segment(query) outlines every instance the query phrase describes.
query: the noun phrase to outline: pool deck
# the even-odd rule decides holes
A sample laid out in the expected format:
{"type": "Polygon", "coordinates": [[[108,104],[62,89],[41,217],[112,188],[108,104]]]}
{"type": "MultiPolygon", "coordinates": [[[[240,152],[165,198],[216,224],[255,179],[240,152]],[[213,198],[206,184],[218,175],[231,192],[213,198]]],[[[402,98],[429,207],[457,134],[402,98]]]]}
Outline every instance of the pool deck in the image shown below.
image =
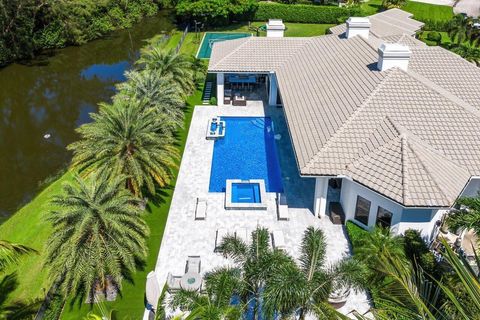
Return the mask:
{"type": "MultiPolygon", "coordinates": [[[[155,270],[162,288],[168,273],[180,276],[184,274],[187,256],[201,256],[201,274],[219,266],[232,265],[232,262],[215,253],[214,249],[217,229],[222,228],[232,232],[242,227],[251,233],[257,226],[267,227],[270,231],[282,230],[285,237],[286,251],[294,257],[299,257],[299,246],[304,230],[309,226],[319,227],[324,231],[327,241],[327,264],[335,262],[350,253],[344,227],[340,225],[333,225],[328,218],[320,220],[313,215],[311,207],[313,202],[314,180],[299,177],[286,126],[283,120],[283,110],[276,108],[264,108],[262,101],[250,101],[247,107],[196,106],[194,111],[183,157],[155,270]],[[225,210],[224,205],[224,193],[208,193],[214,141],[205,139],[206,130],[208,119],[215,116],[269,116],[273,119],[276,133],[281,134],[282,138],[276,142],[279,155],[283,183],[289,207],[290,221],[277,221],[275,194],[267,193],[268,210],[225,210]],[[197,198],[207,199],[207,211],[205,221],[195,220],[195,204],[197,198]]],[[[364,315],[370,307],[364,292],[351,293],[345,306],[339,310],[345,314],[355,310],[364,315]]]]}

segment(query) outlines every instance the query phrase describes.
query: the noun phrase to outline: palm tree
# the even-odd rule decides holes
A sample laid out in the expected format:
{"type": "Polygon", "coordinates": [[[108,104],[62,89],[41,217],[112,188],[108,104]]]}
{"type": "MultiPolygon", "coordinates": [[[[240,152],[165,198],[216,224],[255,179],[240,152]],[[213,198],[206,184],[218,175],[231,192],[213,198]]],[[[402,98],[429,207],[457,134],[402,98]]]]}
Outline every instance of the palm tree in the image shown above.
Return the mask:
{"type": "Polygon", "coordinates": [[[468,61],[473,63],[478,67],[480,67],[480,49],[478,48],[466,45],[459,45],[459,46],[452,48],[452,51],[459,55],[468,61]]]}
{"type": "Polygon", "coordinates": [[[446,223],[451,230],[468,230],[472,229],[478,234],[480,234],[480,195],[476,197],[464,197],[457,200],[457,205],[461,209],[454,210],[447,216],[446,223]]]}
{"type": "MultiPolygon", "coordinates": [[[[8,319],[10,320],[25,319],[34,315],[38,309],[39,305],[39,301],[27,302],[17,300],[13,301],[9,301],[9,296],[18,286],[17,276],[15,272],[6,275],[2,278],[0,278],[0,319],[8,319]]],[[[0,240],[0,276],[4,273],[7,268],[18,263],[20,258],[25,255],[33,253],[37,253],[37,251],[31,248],[4,240],[0,240]]]]}
{"type": "Polygon", "coordinates": [[[174,294],[169,302],[169,307],[174,310],[179,308],[183,311],[189,311],[190,313],[186,319],[219,320],[236,320],[241,318],[243,310],[241,304],[232,304],[232,297],[240,293],[242,285],[239,269],[221,268],[208,273],[204,276],[205,286],[205,292],[201,293],[194,291],[181,290],[174,294]]]}
{"type": "Polygon", "coordinates": [[[359,271],[356,263],[352,260],[342,260],[335,266],[328,269],[324,268],[326,248],[325,238],[322,231],[313,227],[308,227],[305,231],[301,244],[300,264],[298,265],[291,259],[279,267],[267,280],[263,296],[264,302],[264,311],[268,318],[272,318],[277,311],[283,316],[292,316],[296,314],[302,320],[309,314],[314,314],[320,319],[332,319],[341,318],[340,314],[326,301],[335,287],[339,288],[354,283],[353,278],[359,271]]]}
{"type": "Polygon", "coordinates": [[[88,174],[93,171],[105,172],[109,176],[126,175],[126,186],[135,196],[141,196],[144,188],[151,194],[155,194],[156,185],[163,187],[168,184],[173,176],[172,169],[176,167],[175,161],[178,157],[178,152],[174,144],[174,140],[171,134],[171,119],[165,115],[161,115],[150,109],[146,110],[144,104],[138,101],[127,101],[117,100],[112,104],[101,104],[99,112],[91,115],[93,122],[81,126],[77,130],[82,139],[66,147],[74,153],[72,167],[88,174]]]}
{"type": "Polygon", "coordinates": [[[151,70],[155,72],[160,76],[165,77],[170,77],[175,84],[177,84],[183,94],[188,95],[192,93],[195,87],[192,61],[189,57],[183,54],[177,53],[173,50],[167,51],[159,47],[153,47],[142,52],[140,58],[136,63],[146,70],[151,70]]]}
{"type": "Polygon", "coordinates": [[[185,104],[182,98],[179,94],[180,91],[177,84],[172,81],[170,77],[166,76],[162,76],[155,72],[150,70],[146,70],[141,72],[137,71],[130,71],[126,73],[127,81],[117,85],[119,93],[114,97],[118,99],[132,98],[138,100],[143,100],[146,106],[154,108],[158,113],[167,115],[172,118],[176,126],[173,130],[183,125],[184,109],[185,104]]]}
{"type": "Polygon", "coordinates": [[[473,41],[474,26],[474,22],[473,18],[466,16],[462,14],[456,14],[452,19],[449,24],[448,30],[448,34],[451,39],[453,43],[460,44],[464,43],[466,40],[473,41]]]}
{"type": "Polygon", "coordinates": [[[247,305],[253,306],[252,310],[253,316],[256,320],[260,315],[261,294],[266,285],[268,279],[279,267],[292,260],[292,258],[285,254],[283,250],[272,249],[269,244],[270,242],[270,235],[268,229],[258,227],[251,235],[251,242],[249,246],[241,239],[232,235],[227,235],[222,241],[219,247],[225,258],[231,258],[242,272],[243,286],[240,295],[241,300],[247,305]]]}
{"type": "Polygon", "coordinates": [[[93,297],[96,290],[106,290],[110,285],[121,289],[122,280],[134,272],[138,262],[145,258],[147,249],[145,241],[149,232],[146,224],[140,215],[139,199],[135,197],[123,187],[124,178],[120,176],[115,176],[108,180],[104,175],[92,174],[86,181],[75,175],[74,182],[64,183],[62,194],[53,197],[51,203],[54,208],[49,214],[49,219],[53,226],[53,231],[48,241],[48,255],[46,263],[50,268],[50,276],[55,280],[60,279],[60,289],[63,294],[80,298],[84,296],[93,297]]]}

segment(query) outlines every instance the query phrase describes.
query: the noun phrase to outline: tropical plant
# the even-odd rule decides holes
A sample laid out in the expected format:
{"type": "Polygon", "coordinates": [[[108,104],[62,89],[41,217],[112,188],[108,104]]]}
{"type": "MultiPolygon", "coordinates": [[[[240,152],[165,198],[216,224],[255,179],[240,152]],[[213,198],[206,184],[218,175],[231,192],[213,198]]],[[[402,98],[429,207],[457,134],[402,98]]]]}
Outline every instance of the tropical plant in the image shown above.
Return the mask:
{"type": "Polygon", "coordinates": [[[240,275],[240,270],[235,268],[220,268],[208,273],[204,276],[205,287],[205,291],[201,293],[194,291],[181,290],[174,294],[169,302],[170,309],[175,309],[180,308],[181,310],[191,312],[185,319],[224,320],[230,319],[236,320],[241,318],[243,310],[241,303],[232,303],[232,297],[236,296],[241,292],[242,282],[240,275]]]}
{"type": "Polygon", "coordinates": [[[155,194],[156,185],[162,187],[168,184],[173,176],[173,169],[176,165],[174,160],[178,158],[178,152],[174,144],[174,140],[171,134],[172,119],[165,115],[159,114],[152,109],[146,109],[144,103],[137,101],[126,101],[118,99],[112,104],[101,104],[99,112],[90,115],[94,121],[83,125],[76,130],[81,136],[81,140],[73,143],[66,148],[74,152],[72,167],[88,174],[94,171],[103,172],[112,177],[124,174],[126,186],[134,195],[141,196],[145,187],[150,194],[155,194]]]}
{"type": "Polygon", "coordinates": [[[176,126],[172,130],[177,129],[183,125],[184,111],[184,102],[179,92],[181,92],[177,84],[175,84],[169,76],[162,76],[151,70],[146,70],[141,72],[137,71],[130,71],[126,73],[127,81],[116,86],[119,92],[115,97],[117,99],[123,99],[128,98],[143,101],[146,107],[151,107],[158,113],[168,115],[173,121],[176,126]]]}
{"type": "Polygon", "coordinates": [[[382,6],[387,9],[395,8],[399,8],[403,6],[406,2],[406,0],[382,0],[382,6]]]}
{"type": "Polygon", "coordinates": [[[480,67],[480,50],[479,48],[465,45],[461,45],[451,49],[453,52],[459,55],[468,61],[473,63],[478,67],[480,67]]]}
{"type": "Polygon", "coordinates": [[[139,60],[137,60],[137,64],[142,68],[155,72],[158,76],[165,77],[169,77],[178,87],[183,95],[191,94],[195,88],[194,77],[191,58],[183,54],[177,53],[173,50],[168,51],[158,46],[142,50],[139,60]]]}
{"type": "Polygon", "coordinates": [[[268,229],[258,227],[253,233],[252,231],[250,245],[234,235],[227,235],[222,241],[218,249],[223,253],[224,257],[233,259],[237,266],[242,272],[243,286],[240,295],[240,299],[247,305],[252,306],[251,310],[252,316],[256,319],[261,316],[261,311],[259,308],[262,292],[266,285],[268,279],[279,268],[287,262],[291,262],[292,258],[286,255],[284,251],[280,250],[275,250],[270,247],[270,235],[268,229]]]}
{"type": "Polygon", "coordinates": [[[468,40],[469,41],[473,40],[472,35],[473,37],[474,31],[474,22],[473,18],[466,16],[462,14],[456,14],[452,19],[449,24],[448,30],[448,34],[451,39],[453,43],[461,44],[468,40]]]}
{"type": "Polygon", "coordinates": [[[48,242],[48,256],[46,262],[49,268],[50,277],[54,280],[60,280],[60,289],[63,294],[81,298],[85,296],[92,298],[97,290],[106,290],[110,287],[121,289],[123,279],[130,276],[135,270],[139,262],[145,258],[147,249],[145,241],[149,232],[148,227],[140,215],[139,200],[124,188],[124,178],[120,176],[115,176],[110,179],[100,174],[92,174],[89,178],[84,180],[78,176],[74,176],[74,182],[68,182],[63,185],[63,192],[53,197],[51,203],[53,208],[48,217],[52,224],[53,230],[48,242]]]}
{"type": "Polygon", "coordinates": [[[478,234],[480,234],[480,194],[476,197],[463,197],[457,200],[456,207],[459,207],[459,209],[453,210],[449,213],[446,219],[446,223],[451,230],[468,230],[472,229],[478,234]]]}
{"type": "MultiPolygon", "coordinates": [[[[17,274],[14,272],[0,278],[0,319],[17,320],[26,319],[34,315],[38,309],[39,305],[39,301],[27,302],[18,300],[10,301],[9,296],[18,287],[17,274]]],[[[7,268],[18,263],[19,259],[23,256],[32,253],[36,253],[36,250],[25,246],[4,240],[0,240],[0,276],[3,275],[7,268]]]]}
{"type": "Polygon", "coordinates": [[[284,262],[267,280],[263,296],[263,306],[267,318],[273,318],[276,311],[285,317],[297,315],[302,320],[309,314],[313,314],[320,319],[334,319],[343,317],[326,301],[333,290],[359,283],[355,277],[361,274],[358,264],[352,260],[343,260],[329,268],[325,268],[326,241],[322,231],[313,227],[309,227],[305,230],[301,245],[300,263],[298,266],[293,259],[284,262]]]}

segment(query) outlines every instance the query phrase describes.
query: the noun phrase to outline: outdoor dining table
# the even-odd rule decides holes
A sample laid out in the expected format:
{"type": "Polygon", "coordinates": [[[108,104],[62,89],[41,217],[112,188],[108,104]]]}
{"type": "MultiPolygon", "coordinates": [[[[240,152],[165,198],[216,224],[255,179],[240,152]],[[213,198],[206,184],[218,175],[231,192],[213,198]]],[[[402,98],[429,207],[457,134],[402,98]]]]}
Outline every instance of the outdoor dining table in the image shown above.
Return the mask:
{"type": "Polygon", "coordinates": [[[186,272],[182,277],[180,281],[180,286],[184,289],[190,291],[195,291],[200,289],[201,285],[202,279],[200,274],[195,272],[186,272]]]}

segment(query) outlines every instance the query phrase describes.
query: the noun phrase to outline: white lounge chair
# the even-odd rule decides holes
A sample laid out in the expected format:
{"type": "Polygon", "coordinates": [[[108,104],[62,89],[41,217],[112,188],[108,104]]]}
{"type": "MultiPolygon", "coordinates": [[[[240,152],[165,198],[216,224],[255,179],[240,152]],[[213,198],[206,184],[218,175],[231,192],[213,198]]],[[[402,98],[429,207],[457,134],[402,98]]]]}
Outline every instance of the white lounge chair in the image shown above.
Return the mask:
{"type": "Polygon", "coordinates": [[[181,289],[180,283],[181,279],[181,276],[174,276],[170,273],[168,273],[167,277],[167,281],[168,291],[170,292],[177,291],[181,289]]]}
{"type": "Polygon", "coordinates": [[[247,229],[243,228],[240,228],[235,230],[235,234],[236,238],[240,239],[241,240],[246,244],[248,244],[249,239],[247,229]]]}
{"type": "Polygon", "coordinates": [[[282,193],[278,193],[277,196],[277,210],[278,220],[289,220],[289,215],[287,201],[286,196],[282,193]]]}
{"type": "Polygon", "coordinates": [[[196,273],[200,273],[201,267],[201,261],[200,256],[189,256],[187,260],[186,268],[185,273],[193,272],[196,273]]]}
{"type": "Polygon", "coordinates": [[[207,207],[207,203],[205,199],[203,199],[197,198],[195,210],[195,220],[205,220],[206,218],[207,207]]]}
{"type": "Polygon", "coordinates": [[[221,252],[219,247],[222,242],[223,238],[227,236],[228,234],[227,230],[222,228],[221,228],[216,231],[215,247],[215,252],[221,252]]]}
{"type": "Polygon", "coordinates": [[[283,231],[277,230],[272,232],[272,246],[277,249],[285,249],[286,246],[283,231]]]}

